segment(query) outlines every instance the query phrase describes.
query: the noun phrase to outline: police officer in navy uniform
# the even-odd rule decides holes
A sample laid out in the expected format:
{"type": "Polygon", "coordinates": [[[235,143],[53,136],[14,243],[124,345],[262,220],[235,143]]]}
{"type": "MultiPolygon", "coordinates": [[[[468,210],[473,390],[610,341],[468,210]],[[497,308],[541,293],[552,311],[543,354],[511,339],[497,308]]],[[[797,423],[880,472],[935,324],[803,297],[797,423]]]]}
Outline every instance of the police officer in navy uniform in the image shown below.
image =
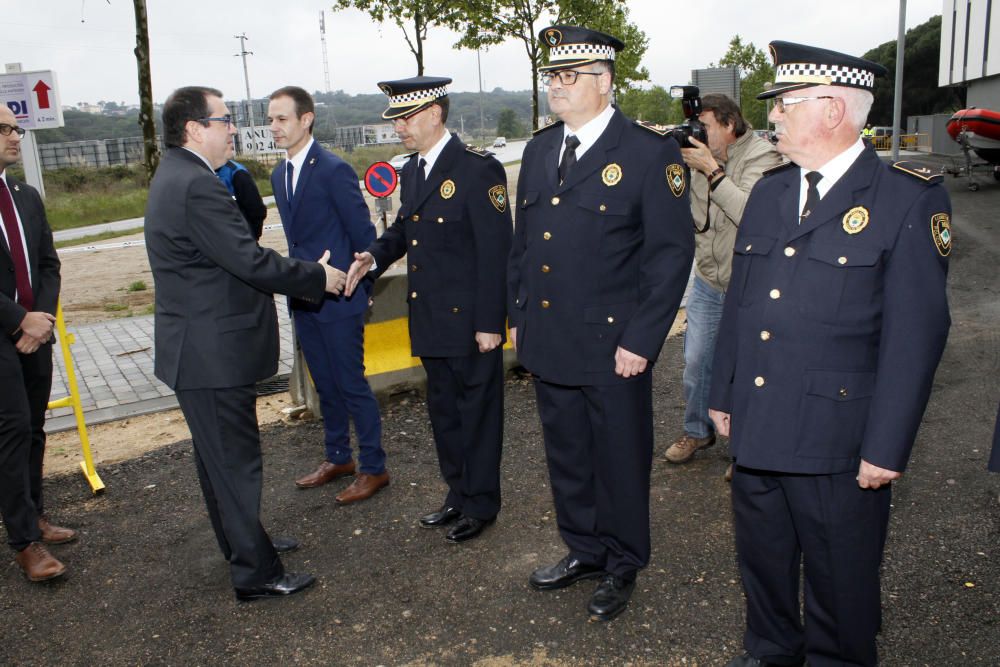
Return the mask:
{"type": "Polygon", "coordinates": [[[993,438],[991,454],[988,464],[988,471],[1000,473],[1000,407],[998,407],[996,422],[993,438]]]}
{"type": "Polygon", "coordinates": [[[409,321],[412,355],[420,357],[427,374],[427,400],[441,472],[450,489],[440,509],[419,519],[422,527],[451,526],[445,538],[454,544],[475,538],[494,521],[501,505],[500,466],[503,432],[503,345],[506,339],[506,298],[505,265],[511,242],[512,227],[503,165],[488,152],[467,146],[447,130],[449,78],[423,76],[378,83],[390,102],[382,117],[394,121],[395,130],[406,147],[415,150],[401,172],[401,207],[395,223],[363,253],[357,253],[348,275],[348,295],[367,272],[377,276],[399,258],[407,254],[409,321]]]}
{"type": "Polygon", "coordinates": [[[626,608],[638,573],[650,558],[649,485],[653,442],[651,372],[678,309],[688,278],[693,256],[693,235],[686,174],[677,142],[629,120],[611,104],[615,54],[624,44],[613,36],[578,27],[553,25],[539,34],[549,53],[549,64],[542,69],[550,107],[561,120],[537,132],[525,149],[517,188],[514,243],[508,266],[511,330],[522,365],[533,374],[559,531],[569,551],[561,561],[535,570],[528,582],[538,590],[559,589],[586,578],[601,578],[587,606],[592,618],[609,621],[626,608]]]}
{"type": "Polygon", "coordinates": [[[886,72],[879,64],[829,50],[775,41],[770,46],[776,67],[775,86],[758,96],[776,101],[769,118],[776,126],[777,150],[792,161],[761,179],[749,198],[736,242],[732,277],[720,326],[709,406],[719,433],[729,436],[736,465],[732,488],[737,554],[747,603],[746,652],[728,665],[877,665],[876,636],[881,620],[879,568],[890,514],[891,484],[905,469],[928,398],[950,325],[946,291],[947,260],[952,247],[949,199],[938,174],[916,163],[885,164],[859,137],[872,102],[875,77],[886,72]],[[805,568],[804,621],[800,616],[800,561],[805,568]]]}

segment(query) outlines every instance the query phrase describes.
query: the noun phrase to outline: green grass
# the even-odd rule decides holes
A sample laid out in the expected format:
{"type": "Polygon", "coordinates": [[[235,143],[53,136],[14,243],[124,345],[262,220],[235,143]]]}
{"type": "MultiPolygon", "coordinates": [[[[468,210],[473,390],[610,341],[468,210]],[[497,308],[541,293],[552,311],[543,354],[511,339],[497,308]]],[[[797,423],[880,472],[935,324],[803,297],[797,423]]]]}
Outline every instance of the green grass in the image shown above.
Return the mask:
{"type": "Polygon", "coordinates": [[[118,303],[108,303],[104,305],[104,310],[108,312],[118,312],[127,310],[129,308],[127,305],[118,303]]]}
{"type": "Polygon", "coordinates": [[[108,231],[79,238],[59,241],[55,241],[55,248],[60,248],[84,245],[91,245],[100,241],[141,233],[144,230],[140,227],[119,231],[108,231]]]}
{"type": "Polygon", "coordinates": [[[143,291],[147,289],[147,284],[143,281],[139,280],[133,282],[127,287],[125,291],[130,292],[134,292],[143,291]]]}
{"type": "Polygon", "coordinates": [[[47,216],[51,227],[54,231],[76,228],[106,222],[143,217],[147,198],[147,190],[134,187],[113,192],[48,192],[45,204],[47,216]]]}

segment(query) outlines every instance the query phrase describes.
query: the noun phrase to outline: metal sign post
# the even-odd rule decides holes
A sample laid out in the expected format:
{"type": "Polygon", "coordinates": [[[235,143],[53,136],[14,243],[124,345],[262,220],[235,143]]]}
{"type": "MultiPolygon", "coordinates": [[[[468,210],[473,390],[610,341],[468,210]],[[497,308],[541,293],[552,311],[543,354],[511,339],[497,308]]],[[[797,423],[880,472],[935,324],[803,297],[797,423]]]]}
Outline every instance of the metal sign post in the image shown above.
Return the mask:
{"type": "Polygon", "coordinates": [[[0,102],[6,105],[13,113],[18,124],[27,131],[22,142],[22,153],[25,171],[25,180],[39,191],[41,196],[45,197],[40,158],[36,142],[31,130],[63,127],[64,123],[55,72],[50,70],[22,72],[19,64],[7,64],[6,74],[0,74],[0,102]]]}

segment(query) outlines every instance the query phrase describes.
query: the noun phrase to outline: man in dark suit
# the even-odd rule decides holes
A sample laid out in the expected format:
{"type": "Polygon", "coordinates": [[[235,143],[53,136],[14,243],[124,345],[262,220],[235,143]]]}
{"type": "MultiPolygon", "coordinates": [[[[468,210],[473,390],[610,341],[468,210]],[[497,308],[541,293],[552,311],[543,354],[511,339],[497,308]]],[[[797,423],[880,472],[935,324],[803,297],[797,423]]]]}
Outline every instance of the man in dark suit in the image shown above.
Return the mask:
{"type": "Polygon", "coordinates": [[[650,558],[649,487],[653,443],[651,370],[678,309],[689,276],[694,246],[686,173],[677,143],[656,131],[632,122],[611,105],[615,53],[624,45],[614,37],[578,27],[553,25],[539,34],[551,57],[543,75],[551,108],[561,121],[539,131],[525,149],[517,188],[514,242],[508,266],[511,330],[521,363],[533,373],[559,530],[570,552],[558,563],[535,570],[528,582],[539,590],[559,589],[585,578],[601,577],[587,610],[596,620],[610,620],[626,609],[638,572],[650,558]]]}
{"type": "Polygon", "coordinates": [[[235,126],[218,90],[199,87],[178,88],[166,101],[163,111],[164,140],[168,149],[150,186],[145,221],[147,250],[155,284],[155,375],[173,389],[192,434],[196,465],[209,516],[223,555],[230,563],[231,579],[238,599],[246,600],[297,593],[313,583],[313,575],[285,573],[278,552],[294,550],[299,543],[289,538],[271,540],[259,520],[262,479],[262,466],[256,410],[255,383],[276,373],[279,344],[273,292],[318,302],[326,292],[338,293],[346,276],[327,264],[328,252],[317,263],[283,258],[272,250],[258,246],[236,204],[214,172],[232,156],[235,126]]]}
{"type": "Polygon", "coordinates": [[[777,150],[792,161],[761,178],[748,200],[735,245],[732,274],[719,331],[709,406],[719,434],[730,436],[735,466],[732,487],[737,554],[747,602],[746,653],[728,663],[732,667],[767,665],[877,665],[876,637],[881,621],[879,569],[888,525],[892,482],[904,472],[950,326],[946,290],[948,258],[952,245],[949,198],[935,171],[912,163],[885,164],[859,137],[873,100],[874,77],[886,73],[881,65],[833,51],[784,42],[770,44],[776,67],[775,86],[758,97],[776,99],[769,119],[776,124],[777,150]],[[800,562],[805,565],[804,623],[800,614],[800,562]]]}
{"type": "Polygon", "coordinates": [[[44,581],[65,573],[65,566],[51,555],[42,543],[59,544],[76,539],[76,531],[52,525],[44,515],[42,496],[42,474],[45,444],[44,420],[51,389],[53,329],[60,288],[60,265],[41,199],[35,189],[14,179],[5,171],[20,158],[20,139],[24,132],[17,124],[15,116],[6,105],[0,105],[0,239],[0,384],[4,387],[0,391],[0,510],[11,547],[17,552],[16,560],[30,581],[44,581]]]}
{"type": "MultiPolygon", "coordinates": [[[[381,435],[381,421],[378,404],[364,374],[364,316],[368,306],[371,283],[367,281],[359,292],[349,295],[329,296],[317,305],[293,300],[290,305],[297,335],[320,400],[325,432],[325,459],[315,471],[295,481],[300,488],[316,487],[357,470],[353,483],[334,497],[338,503],[345,504],[367,499],[389,484],[381,435]],[[354,420],[359,452],[357,467],[352,457],[349,418],[354,420]]],[[[275,167],[270,180],[292,257],[311,257],[327,248],[332,252],[331,264],[347,271],[355,253],[366,249],[376,234],[354,170],[340,158],[326,150],[313,140],[314,101],[305,90],[290,85],[271,94],[268,110],[269,122],[276,146],[288,150],[287,159],[275,167]]]]}
{"type": "Polygon", "coordinates": [[[453,544],[477,537],[496,518],[501,502],[499,470],[503,435],[503,346],[506,330],[505,265],[512,235],[504,168],[489,152],[468,147],[445,127],[448,115],[447,78],[424,76],[378,84],[390,99],[382,118],[393,120],[397,134],[408,149],[415,150],[402,170],[401,208],[394,224],[366,252],[358,253],[349,273],[346,291],[350,293],[368,270],[378,275],[406,253],[408,259],[409,325],[412,354],[420,357],[427,374],[427,401],[441,472],[450,489],[440,509],[419,519],[422,526],[429,528],[454,524],[445,535],[453,544]]]}

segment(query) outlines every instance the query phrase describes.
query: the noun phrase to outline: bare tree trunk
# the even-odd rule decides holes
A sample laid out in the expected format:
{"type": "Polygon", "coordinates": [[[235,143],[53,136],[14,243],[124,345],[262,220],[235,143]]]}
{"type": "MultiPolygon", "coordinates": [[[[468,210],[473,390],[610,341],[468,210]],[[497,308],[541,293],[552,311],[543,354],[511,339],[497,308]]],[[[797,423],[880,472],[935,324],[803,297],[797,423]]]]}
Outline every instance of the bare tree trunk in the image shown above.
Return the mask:
{"type": "Polygon", "coordinates": [[[144,163],[146,170],[146,178],[147,184],[151,181],[159,163],[160,155],[156,139],[150,65],[149,44],[146,4],[145,0],[133,0],[136,26],[136,47],[134,51],[137,63],[140,103],[139,124],[143,131],[144,154],[144,163]]]}
{"type": "Polygon", "coordinates": [[[417,76],[424,76],[424,57],[423,38],[426,31],[425,21],[418,7],[415,11],[414,17],[415,23],[415,37],[417,44],[416,61],[417,59],[417,76]]]}

